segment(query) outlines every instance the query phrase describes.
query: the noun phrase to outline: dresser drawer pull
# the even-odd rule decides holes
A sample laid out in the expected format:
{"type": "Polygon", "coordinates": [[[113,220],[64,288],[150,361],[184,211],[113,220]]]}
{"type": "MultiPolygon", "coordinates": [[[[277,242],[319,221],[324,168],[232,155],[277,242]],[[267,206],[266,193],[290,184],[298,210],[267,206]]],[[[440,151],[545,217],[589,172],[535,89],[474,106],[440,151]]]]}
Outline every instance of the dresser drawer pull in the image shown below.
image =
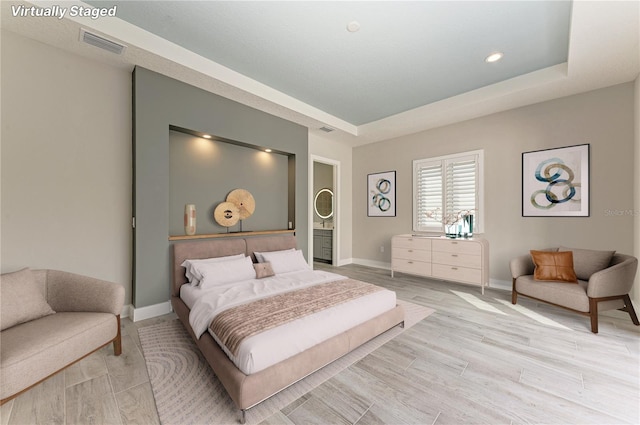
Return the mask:
{"type": "Polygon", "coordinates": [[[452,241],[454,242],[450,242],[453,244],[458,244],[458,242],[452,241]]]}
{"type": "Polygon", "coordinates": [[[413,264],[413,262],[411,261],[406,262],[409,264],[413,264]]]}
{"type": "Polygon", "coordinates": [[[458,268],[457,267],[453,267],[450,269],[454,270],[458,270],[458,268]]]}
{"type": "Polygon", "coordinates": [[[413,252],[413,250],[409,249],[408,252],[413,252]]]}
{"type": "Polygon", "coordinates": [[[458,257],[458,255],[456,254],[452,254],[452,257],[458,257]]]}

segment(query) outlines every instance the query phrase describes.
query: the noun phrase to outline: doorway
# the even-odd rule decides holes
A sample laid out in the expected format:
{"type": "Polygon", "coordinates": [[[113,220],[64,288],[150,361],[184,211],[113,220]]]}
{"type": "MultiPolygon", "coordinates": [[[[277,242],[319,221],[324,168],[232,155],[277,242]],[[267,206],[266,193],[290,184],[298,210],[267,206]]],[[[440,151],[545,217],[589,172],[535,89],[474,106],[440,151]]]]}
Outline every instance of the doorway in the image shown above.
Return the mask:
{"type": "Polygon", "coordinates": [[[339,233],[338,196],[339,162],[314,156],[313,160],[311,186],[311,206],[310,210],[312,229],[311,257],[314,262],[337,265],[338,261],[339,233]]]}

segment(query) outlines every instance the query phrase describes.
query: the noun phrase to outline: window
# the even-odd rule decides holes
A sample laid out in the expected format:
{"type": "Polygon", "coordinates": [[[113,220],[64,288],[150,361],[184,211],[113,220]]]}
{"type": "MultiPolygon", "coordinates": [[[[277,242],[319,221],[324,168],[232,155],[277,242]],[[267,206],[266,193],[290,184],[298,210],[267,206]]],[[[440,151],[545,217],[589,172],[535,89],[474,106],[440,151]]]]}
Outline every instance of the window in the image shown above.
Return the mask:
{"type": "Polygon", "coordinates": [[[483,150],[462,153],[413,161],[414,182],[413,187],[414,192],[413,219],[413,230],[420,232],[444,232],[446,223],[454,221],[462,214],[469,212],[474,215],[474,233],[482,233],[483,215],[483,150]]]}

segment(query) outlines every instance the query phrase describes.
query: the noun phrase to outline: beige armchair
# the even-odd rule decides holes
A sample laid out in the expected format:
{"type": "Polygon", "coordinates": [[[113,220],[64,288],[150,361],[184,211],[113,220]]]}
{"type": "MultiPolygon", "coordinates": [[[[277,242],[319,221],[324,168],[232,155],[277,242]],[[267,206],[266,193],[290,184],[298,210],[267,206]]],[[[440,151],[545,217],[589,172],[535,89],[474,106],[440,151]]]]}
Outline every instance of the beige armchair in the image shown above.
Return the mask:
{"type": "Polygon", "coordinates": [[[547,281],[535,280],[533,275],[535,267],[531,255],[524,255],[513,259],[510,263],[510,268],[512,276],[512,304],[516,304],[518,295],[522,295],[534,299],[565,308],[583,315],[589,316],[591,320],[591,329],[593,333],[598,333],[598,312],[607,310],[616,309],[627,312],[635,325],[640,325],[631,301],[629,294],[633,284],[639,261],[634,257],[609,251],[599,251],[569,248],[551,248],[543,251],[573,251],[573,256],[575,273],[578,279],[578,284],[553,281],[547,281]]]}
{"type": "Polygon", "coordinates": [[[0,405],[29,389],[57,372],[105,346],[113,343],[113,354],[117,356],[122,353],[120,323],[120,315],[123,306],[125,291],[122,285],[64,271],[23,269],[17,272],[2,274],[0,278],[0,378],[2,382],[0,389],[0,405]]]}

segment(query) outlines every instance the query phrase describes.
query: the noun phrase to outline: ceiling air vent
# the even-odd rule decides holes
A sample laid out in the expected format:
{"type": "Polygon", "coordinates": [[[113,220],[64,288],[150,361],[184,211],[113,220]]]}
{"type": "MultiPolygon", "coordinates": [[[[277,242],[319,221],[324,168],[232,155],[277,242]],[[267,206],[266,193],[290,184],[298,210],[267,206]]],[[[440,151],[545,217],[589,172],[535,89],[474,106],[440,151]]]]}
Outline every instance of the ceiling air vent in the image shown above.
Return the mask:
{"type": "Polygon", "coordinates": [[[330,127],[326,126],[324,126],[319,128],[320,130],[328,133],[334,131],[334,129],[330,127]]]}
{"type": "Polygon", "coordinates": [[[80,34],[80,41],[108,51],[119,55],[122,54],[126,47],[126,46],[105,38],[92,33],[81,27],[80,34]]]}

